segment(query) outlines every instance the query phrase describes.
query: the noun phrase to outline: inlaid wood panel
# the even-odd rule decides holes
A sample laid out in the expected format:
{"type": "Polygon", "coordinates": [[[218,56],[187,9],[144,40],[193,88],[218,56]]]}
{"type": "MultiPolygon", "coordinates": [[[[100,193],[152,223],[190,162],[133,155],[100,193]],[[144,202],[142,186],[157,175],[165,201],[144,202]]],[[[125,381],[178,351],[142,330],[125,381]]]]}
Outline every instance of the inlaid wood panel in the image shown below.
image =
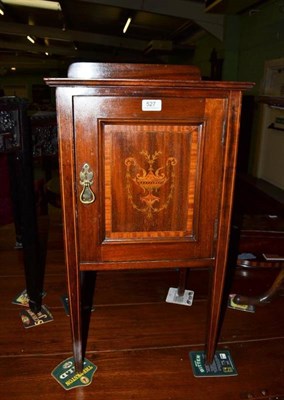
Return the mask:
{"type": "Polygon", "coordinates": [[[201,150],[201,125],[172,125],[158,124],[154,125],[144,122],[135,124],[119,124],[111,125],[106,124],[102,125],[105,144],[105,239],[137,239],[177,237],[189,237],[194,241],[196,234],[193,229],[194,208],[199,187],[198,176],[201,170],[199,159],[201,150]]]}

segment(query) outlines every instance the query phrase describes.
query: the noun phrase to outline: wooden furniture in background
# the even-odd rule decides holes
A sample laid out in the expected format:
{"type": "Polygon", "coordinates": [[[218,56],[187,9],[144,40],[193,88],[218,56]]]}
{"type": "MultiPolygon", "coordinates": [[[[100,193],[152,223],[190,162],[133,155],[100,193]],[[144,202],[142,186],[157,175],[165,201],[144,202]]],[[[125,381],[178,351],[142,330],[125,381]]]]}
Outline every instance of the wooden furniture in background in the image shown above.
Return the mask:
{"type": "Polygon", "coordinates": [[[16,235],[16,244],[21,245],[23,248],[26,288],[29,298],[30,308],[34,311],[38,312],[41,308],[43,285],[44,261],[38,233],[38,223],[36,211],[36,205],[34,185],[33,155],[32,138],[27,110],[28,104],[26,100],[15,97],[2,97],[0,100],[0,153],[7,154],[8,158],[10,187],[13,207],[13,213],[16,235]]]}
{"type": "Polygon", "coordinates": [[[44,275],[47,234],[48,228],[41,234],[39,227],[38,214],[47,214],[47,199],[45,195],[44,185],[51,176],[51,171],[57,156],[57,129],[55,112],[39,112],[29,115],[28,108],[28,100],[12,96],[5,96],[0,99],[0,154],[7,155],[10,186],[17,248],[23,248],[25,273],[26,287],[29,299],[30,308],[37,313],[41,309],[44,275]],[[36,177],[35,166],[41,171],[41,178],[36,177]]]}
{"type": "Polygon", "coordinates": [[[85,271],[169,268],[189,268],[211,267],[212,276],[207,334],[207,362],[212,362],[217,341],[228,245],[242,91],[251,87],[250,83],[202,82],[197,68],[188,66],[76,63],[71,66],[67,78],[46,78],[47,85],[56,86],[62,202],[69,298],[74,357],[77,370],[81,370],[83,357],[81,286],[81,273],[85,271]]]}
{"type": "Polygon", "coordinates": [[[243,254],[244,258],[238,258],[238,270],[242,269],[247,277],[256,270],[271,270],[271,286],[265,292],[251,296],[243,290],[235,297],[234,302],[241,304],[245,304],[260,305],[268,302],[279,292],[284,281],[284,191],[261,179],[256,178],[249,175],[239,174],[236,181],[235,200],[234,226],[237,228],[239,240],[238,245],[238,253],[243,254]],[[263,254],[270,255],[278,256],[280,260],[267,260],[263,254]],[[246,259],[245,254],[253,254],[256,259],[246,259]]]}
{"type": "Polygon", "coordinates": [[[44,177],[46,182],[53,178],[53,170],[57,171],[58,167],[58,151],[57,132],[57,128],[56,113],[49,111],[40,111],[33,114],[30,118],[30,127],[32,139],[33,159],[40,169],[41,168],[44,173],[44,177]]]}
{"type": "Polygon", "coordinates": [[[258,122],[257,136],[254,140],[258,146],[254,167],[256,176],[270,183],[283,190],[284,190],[284,174],[283,176],[284,164],[283,152],[284,146],[284,74],[284,57],[271,60],[267,60],[264,65],[263,78],[260,88],[260,94],[257,98],[258,104],[257,122],[258,122]]]}

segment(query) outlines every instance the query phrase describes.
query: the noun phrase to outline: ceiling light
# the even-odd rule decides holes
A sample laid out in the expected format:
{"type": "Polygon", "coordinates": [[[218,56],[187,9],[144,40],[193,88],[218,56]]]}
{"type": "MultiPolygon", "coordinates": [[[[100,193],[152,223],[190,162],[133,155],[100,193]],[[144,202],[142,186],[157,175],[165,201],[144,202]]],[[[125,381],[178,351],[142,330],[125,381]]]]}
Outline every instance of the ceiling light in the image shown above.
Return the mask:
{"type": "Polygon", "coordinates": [[[61,7],[59,2],[46,0],[2,0],[2,3],[7,4],[9,4],[15,6],[24,6],[29,7],[46,9],[50,10],[61,11],[61,7]]]}
{"type": "Polygon", "coordinates": [[[12,72],[13,71],[16,71],[16,67],[11,67],[12,72]]]}
{"type": "Polygon", "coordinates": [[[28,34],[27,39],[33,44],[35,44],[35,40],[30,36],[28,34]]]}
{"type": "Polygon", "coordinates": [[[123,33],[126,33],[127,30],[132,20],[132,19],[130,16],[127,20],[125,25],[123,29],[123,33]]]}
{"type": "Polygon", "coordinates": [[[2,4],[1,0],[0,1],[0,15],[3,16],[4,16],[5,12],[5,9],[3,3],[2,4]]]}

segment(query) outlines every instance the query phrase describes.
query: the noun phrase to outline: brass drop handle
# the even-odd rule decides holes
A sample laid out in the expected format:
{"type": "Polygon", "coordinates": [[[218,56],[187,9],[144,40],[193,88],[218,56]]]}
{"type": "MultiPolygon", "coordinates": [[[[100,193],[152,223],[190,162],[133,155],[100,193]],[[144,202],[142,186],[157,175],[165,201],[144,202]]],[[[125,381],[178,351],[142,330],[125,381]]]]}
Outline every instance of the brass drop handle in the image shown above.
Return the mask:
{"type": "Polygon", "coordinates": [[[80,174],[80,183],[83,187],[83,188],[80,195],[80,199],[81,203],[86,204],[90,204],[94,202],[96,198],[91,188],[91,186],[93,183],[94,174],[88,163],[85,163],[82,168],[80,174]]]}

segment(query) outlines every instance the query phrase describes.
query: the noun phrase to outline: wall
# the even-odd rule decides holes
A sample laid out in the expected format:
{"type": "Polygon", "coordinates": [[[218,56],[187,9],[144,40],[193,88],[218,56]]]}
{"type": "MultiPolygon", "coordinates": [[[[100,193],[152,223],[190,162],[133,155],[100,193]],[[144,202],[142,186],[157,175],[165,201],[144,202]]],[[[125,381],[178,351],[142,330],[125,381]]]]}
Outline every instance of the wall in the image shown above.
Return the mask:
{"type": "MultiPolygon", "coordinates": [[[[213,48],[216,48],[218,54],[224,57],[223,72],[222,76],[223,80],[231,80],[255,82],[255,87],[247,94],[256,96],[255,99],[262,93],[263,89],[264,66],[267,60],[279,59],[284,57],[284,0],[270,0],[255,9],[236,16],[229,15],[225,16],[224,33],[224,40],[222,43],[212,37],[208,34],[196,43],[197,47],[196,51],[190,63],[198,65],[201,69],[203,75],[207,75],[210,70],[210,54],[213,48]]],[[[257,177],[264,178],[261,171],[266,170],[265,166],[260,164],[269,159],[270,165],[270,170],[274,170],[270,163],[273,159],[273,153],[268,157],[260,156],[263,151],[263,142],[260,124],[262,119],[262,109],[256,100],[254,110],[254,115],[250,141],[249,172],[257,177]]],[[[276,177],[271,179],[265,175],[265,179],[275,184],[284,180],[276,177]]],[[[276,154],[278,149],[274,149],[270,147],[269,151],[276,154]]],[[[284,133],[280,139],[283,148],[284,133]]],[[[276,158],[274,163],[279,162],[279,157],[276,158]]],[[[274,168],[280,171],[279,166],[274,168]]]]}
{"type": "MultiPolygon", "coordinates": [[[[284,57],[284,1],[278,0],[266,2],[257,12],[252,15],[246,14],[241,19],[240,49],[239,66],[239,80],[247,80],[256,82],[255,88],[252,92],[257,96],[263,93],[265,84],[264,76],[265,62],[269,60],[276,60],[284,57]]],[[[284,164],[284,155],[282,151],[284,148],[284,132],[267,130],[269,116],[264,114],[271,114],[271,109],[265,110],[262,104],[257,104],[257,109],[254,121],[251,142],[250,167],[250,171],[253,175],[266,180],[284,190],[283,178],[284,164]]]]}
{"type": "Polygon", "coordinates": [[[260,90],[260,85],[264,72],[264,65],[266,60],[276,59],[284,56],[284,0],[272,0],[258,8],[258,11],[252,15],[246,14],[241,17],[240,40],[239,75],[239,80],[253,81],[257,83],[254,89],[254,94],[259,94],[260,90]]]}
{"type": "Polygon", "coordinates": [[[223,43],[211,35],[207,34],[204,35],[195,43],[196,47],[193,57],[189,60],[189,64],[196,65],[200,68],[202,76],[205,78],[210,78],[211,72],[211,67],[210,60],[211,54],[213,49],[215,49],[219,58],[224,58],[224,47],[223,43]]]}
{"type": "MultiPolygon", "coordinates": [[[[4,95],[9,96],[16,96],[26,98],[30,101],[30,108],[35,107],[34,101],[38,100],[40,92],[42,93],[43,97],[47,97],[50,99],[48,101],[53,108],[55,106],[54,91],[49,88],[45,83],[43,79],[44,77],[55,76],[59,76],[58,71],[48,71],[25,73],[19,73],[11,71],[7,74],[3,76],[0,76],[0,88],[4,90],[4,95]],[[36,92],[39,95],[35,96],[36,92]],[[36,100],[33,98],[37,96],[36,100]]],[[[46,99],[42,98],[43,102],[46,99]]]]}
{"type": "Polygon", "coordinates": [[[270,0],[256,9],[236,16],[228,15],[225,16],[224,30],[224,41],[222,42],[208,34],[197,41],[195,54],[190,60],[192,64],[198,65],[201,69],[202,75],[207,76],[210,71],[210,54],[214,47],[220,57],[224,57],[223,78],[225,80],[252,81],[257,83],[252,92],[258,94],[260,85],[264,70],[264,63],[266,60],[284,57],[284,0],[270,0]]]}
{"type": "Polygon", "coordinates": [[[14,96],[24,97],[32,99],[32,84],[43,84],[42,76],[38,74],[18,74],[15,70],[15,72],[11,71],[11,72],[4,76],[5,77],[0,77],[0,87],[4,89],[5,95],[14,96]]]}

